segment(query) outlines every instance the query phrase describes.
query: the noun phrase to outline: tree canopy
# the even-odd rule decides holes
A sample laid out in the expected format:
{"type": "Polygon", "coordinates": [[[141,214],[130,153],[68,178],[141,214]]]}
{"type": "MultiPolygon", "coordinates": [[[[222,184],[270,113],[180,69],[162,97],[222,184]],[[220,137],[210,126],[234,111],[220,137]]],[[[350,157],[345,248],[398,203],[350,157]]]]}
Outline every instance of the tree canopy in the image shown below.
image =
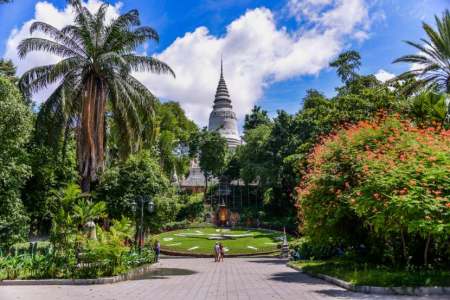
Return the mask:
{"type": "Polygon", "coordinates": [[[43,106],[51,107],[53,111],[59,111],[52,126],[62,128],[75,125],[77,132],[77,160],[83,191],[89,191],[91,182],[97,180],[99,172],[103,170],[105,165],[106,117],[116,124],[112,132],[121,140],[119,152],[129,154],[138,150],[150,131],[143,131],[149,124],[153,124],[155,98],[145,86],[132,76],[131,71],[143,71],[174,74],[168,65],[153,57],[137,55],[135,49],[147,41],[159,41],[159,36],[153,28],[146,26],[140,26],[139,14],[137,10],[132,10],[107,23],[106,18],[107,4],[102,4],[94,15],[78,0],[69,1],[76,13],[75,24],[66,26],[60,30],[49,24],[42,22],[34,22],[29,29],[31,33],[40,32],[48,38],[33,37],[24,39],[18,46],[18,55],[23,58],[32,51],[45,51],[59,56],[63,59],[55,64],[32,68],[21,76],[20,85],[24,90],[32,92],[39,90],[53,83],[59,83],[56,89],[43,106]]]}

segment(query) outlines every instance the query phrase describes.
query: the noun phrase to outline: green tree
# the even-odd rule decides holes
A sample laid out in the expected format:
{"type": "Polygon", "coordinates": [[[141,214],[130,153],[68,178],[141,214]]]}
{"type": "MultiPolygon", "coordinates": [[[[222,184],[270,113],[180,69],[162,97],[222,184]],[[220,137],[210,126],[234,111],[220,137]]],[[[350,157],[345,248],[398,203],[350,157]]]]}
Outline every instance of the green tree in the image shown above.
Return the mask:
{"type": "Polygon", "coordinates": [[[310,89],[306,91],[306,95],[303,99],[303,109],[312,109],[319,106],[328,104],[327,99],[321,92],[320,92],[314,89],[310,89]]]}
{"type": "Polygon", "coordinates": [[[74,206],[73,211],[74,219],[79,223],[77,224],[84,228],[88,231],[88,235],[90,239],[96,239],[95,223],[93,222],[98,219],[106,216],[106,203],[102,201],[98,202],[94,202],[84,199],[83,199],[74,206]]]}
{"type": "Polygon", "coordinates": [[[20,192],[26,180],[30,175],[30,168],[28,158],[25,147],[29,139],[32,129],[32,114],[29,107],[24,104],[20,91],[6,78],[0,75],[0,183],[0,247],[6,247],[26,237],[28,233],[28,224],[29,218],[25,212],[24,207],[20,198],[20,192]]]}
{"type": "Polygon", "coordinates": [[[272,127],[269,125],[261,125],[253,129],[248,130],[243,137],[245,143],[237,148],[237,155],[239,159],[240,172],[240,176],[246,183],[250,183],[259,179],[262,186],[266,186],[268,179],[273,176],[270,171],[270,166],[269,164],[271,160],[270,154],[265,147],[271,134],[272,127]]]}
{"type": "Polygon", "coordinates": [[[446,9],[441,19],[435,16],[436,30],[426,23],[422,24],[423,29],[427,35],[428,39],[421,39],[420,43],[409,41],[405,42],[419,51],[419,53],[410,55],[403,56],[395,60],[394,63],[410,63],[414,64],[415,68],[405,72],[397,77],[401,80],[411,77],[416,77],[418,85],[425,86],[435,85],[439,90],[450,93],[450,11],[446,9]]]}
{"type": "Polygon", "coordinates": [[[199,148],[198,146],[199,154],[199,163],[200,167],[204,174],[205,178],[205,196],[208,185],[208,181],[209,177],[213,176],[220,177],[225,169],[228,150],[226,140],[219,133],[214,131],[212,132],[204,129],[200,135],[199,148]]]}
{"type": "Polygon", "coordinates": [[[159,133],[157,136],[161,163],[164,170],[168,176],[172,176],[174,171],[181,175],[185,175],[189,168],[189,144],[191,139],[195,136],[198,131],[198,128],[193,121],[187,118],[184,111],[177,102],[166,102],[157,106],[157,118],[159,125],[159,133]]]}
{"type": "Polygon", "coordinates": [[[1,59],[0,60],[0,75],[2,75],[9,78],[10,80],[14,81],[15,79],[16,72],[16,68],[14,64],[13,64],[11,60],[1,59]]]}
{"type": "Polygon", "coordinates": [[[336,60],[335,60],[330,63],[330,67],[336,68],[338,75],[344,83],[346,83],[355,79],[358,77],[357,71],[361,65],[361,56],[357,51],[351,50],[352,51],[347,51],[339,55],[336,60]]]}
{"type": "Polygon", "coordinates": [[[256,128],[260,125],[266,124],[270,124],[271,122],[267,112],[260,107],[255,105],[252,110],[250,114],[245,115],[245,119],[244,126],[243,125],[244,131],[245,131],[256,128]]]}
{"type": "Polygon", "coordinates": [[[27,148],[30,158],[30,162],[32,175],[27,181],[22,191],[22,199],[31,219],[31,229],[33,233],[48,234],[52,221],[52,209],[55,204],[54,191],[64,189],[70,183],[78,181],[78,175],[76,169],[76,144],[74,134],[70,131],[55,127],[53,121],[57,112],[52,111],[48,106],[43,106],[37,116],[33,133],[27,148]]]}
{"type": "Polygon", "coordinates": [[[159,41],[159,36],[155,30],[145,26],[139,27],[140,23],[138,11],[132,10],[118,17],[110,23],[106,23],[106,12],[108,5],[103,4],[94,15],[79,0],[71,0],[70,3],[76,12],[75,25],[69,25],[60,30],[44,22],[34,22],[29,29],[31,33],[40,32],[48,36],[48,39],[35,37],[24,39],[18,47],[19,56],[23,58],[30,52],[42,50],[63,57],[58,63],[34,68],[24,73],[20,81],[21,87],[32,92],[54,83],[60,83],[45,104],[60,112],[62,121],[53,126],[62,127],[77,124],[77,150],[78,166],[83,192],[90,191],[90,183],[97,180],[98,173],[104,169],[105,137],[106,130],[105,121],[106,115],[110,115],[111,120],[116,124],[115,131],[124,146],[130,151],[136,150],[135,144],[142,138],[144,125],[152,123],[154,111],[154,97],[146,87],[131,75],[131,71],[145,71],[174,74],[170,67],[153,57],[136,55],[135,49],[148,40],[159,41]]]}
{"type": "Polygon", "coordinates": [[[177,213],[177,198],[171,185],[161,168],[158,161],[149,154],[148,151],[140,151],[139,153],[132,155],[125,161],[121,162],[105,171],[100,180],[95,196],[96,201],[102,200],[107,203],[108,214],[110,218],[119,219],[125,216],[131,219],[136,219],[136,215],[140,208],[136,203],[137,198],[143,196],[149,196],[155,201],[155,212],[151,215],[144,209],[144,215],[146,224],[153,230],[158,230],[164,223],[175,221],[175,217],[177,213]]]}

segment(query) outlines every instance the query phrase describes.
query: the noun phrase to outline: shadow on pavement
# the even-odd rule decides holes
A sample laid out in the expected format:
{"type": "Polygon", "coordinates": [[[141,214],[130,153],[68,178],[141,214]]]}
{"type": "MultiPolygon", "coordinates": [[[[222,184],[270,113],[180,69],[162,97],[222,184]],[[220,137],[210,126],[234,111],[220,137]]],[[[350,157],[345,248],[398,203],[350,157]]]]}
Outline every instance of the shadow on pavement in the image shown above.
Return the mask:
{"type": "Polygon", "coordinates": [[[269,278],[271,280],[290,283],[311,284],[324,284],[324,281],[309,276],[305,274],[298,272],[294,271],[292,272],[284,272],[276,273],[272,274],[269,278]]]}
{"type": "Polygon", "coordinates": [[[173,276],[183,276],[196,274],[198,272],[191,270],[187,269],[173,268],[156,268],[144,273],[133,279],[134,280],[158,279],[166,279],[173,276]]]}
{"type": "Polygon", "coordinates": [[[252,260],[248,260],[248,262],[253,263],[271,264],[282,265],[286,265],[288,261],[287,259],[281,259],[271,258],[273,259],[268,259],[252,260]]]}
{"type": "MultiPolygon", "coordinates": [[[[324,295],[330,297],[337,298],[341,299],[341,298],[362,299],[392,299],[389,297],[393,297],[395,296],[387,295],[381,295],[371,294],[357,293],[341,289],[322,289],[324,290],[316,291],[317,295],[318,294],[324,295]]],[[[408,299],[410,298],[405,298],[408,299]]]]}

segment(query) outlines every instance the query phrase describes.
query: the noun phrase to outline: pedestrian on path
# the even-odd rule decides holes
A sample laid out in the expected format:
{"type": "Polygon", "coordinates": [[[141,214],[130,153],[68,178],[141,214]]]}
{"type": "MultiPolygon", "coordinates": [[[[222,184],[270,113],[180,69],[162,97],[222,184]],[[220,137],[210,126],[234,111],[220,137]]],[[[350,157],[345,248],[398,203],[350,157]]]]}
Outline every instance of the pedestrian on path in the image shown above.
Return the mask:
{"type": "Polygon", "coordinates": [[[220,247],[218,242],[216,242],[214,248],[215,262],[219,262],[220,260],[220,247]]]}
{"type": "Polygon", "coordinates": [[[219,252],[220,250],[219,258],[219,262],[222,261],[223,263],[224,257],[224,248],[222,244],[223,243],[219,243],[219,252]]]}
{"type": "Polygon", "coordinates": [[[159,262],[160,250],[160,244],[159,239],[156,243],[155,250],[156,258],[156,262],[159,262]]]}

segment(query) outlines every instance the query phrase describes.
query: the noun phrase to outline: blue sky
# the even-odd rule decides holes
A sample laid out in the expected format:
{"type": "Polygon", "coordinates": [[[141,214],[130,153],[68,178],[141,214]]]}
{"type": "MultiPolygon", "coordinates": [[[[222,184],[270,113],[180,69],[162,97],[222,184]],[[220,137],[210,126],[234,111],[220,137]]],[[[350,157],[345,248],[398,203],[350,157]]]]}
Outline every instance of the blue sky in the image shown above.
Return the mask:
{"type": "MultiPolygon", "coordinates": [[[[167,61],[176,70],[177,80],[155,77],[140,77],[159,97],[179,101],[191,117],[203,126],[206,122],[218,78],[220,54],[224,56],[225,75],[235,107],[242,124],[242,117],[255,102],[273,115],[278,108],[294,113],[300,108],[301,100],[308,88],[316,88],[331,97],[339,81],[333,71],[326,67],[327,63],[341,51],[352,48],[360,52],[363,60],[362,73],[375,73],[382,69],[390,73],[397,74],[408,67],[390,64],[394,59],[414,50],[403,44],[403,40],[418,40],[424,36],[421,26],[422,21],[433,23],[433,16],[450,7],[450,0],[290,0],[278,1],[260,0],[154,1],[122,0],[120,5],[117,0],[108,2],[117,6],[113,9],[117,14],[136,7],[140,11],[142,23],[154,27],[160,34],[161,40],[158,45],[150,44],[141,50],[167,61]],[[339,16],[339,6],[346,3],[349,15],[339,16]],[[330,47],[334,51],[326,51],[328,41],[319,38],[330,33],[330,47]],[[317,48],[308,51],[303,49],[318,40],[317,48]],[[310,36],[310,42],[301,41],[302,36],[310,36]],[[253,38],[260,40],[268,38],[267,42],[254,42],[253,38]],[[248,39],[247,44],[241,41],[248,39]]],[[[29,0],[16,0],[12,3],[0,6],[0,52],[5,56],[16,60],[12,53],[14,39],[7,43],[14,29],[17,41],[26,21],[39,18],[36,3],[45,1],[29,0]]],[[[39,13],[44,15],[50,6],[61,12],[66,8],[66,0],[48,0],[39,13]]],[[[17,61],[20,71],[32,66],[28,63],[17,61]]],[[[38,103],[45,98],[45,93],[35,98],[38,103]]],[[[45,61],[45,56],[35,62],[45,61]]]]}

